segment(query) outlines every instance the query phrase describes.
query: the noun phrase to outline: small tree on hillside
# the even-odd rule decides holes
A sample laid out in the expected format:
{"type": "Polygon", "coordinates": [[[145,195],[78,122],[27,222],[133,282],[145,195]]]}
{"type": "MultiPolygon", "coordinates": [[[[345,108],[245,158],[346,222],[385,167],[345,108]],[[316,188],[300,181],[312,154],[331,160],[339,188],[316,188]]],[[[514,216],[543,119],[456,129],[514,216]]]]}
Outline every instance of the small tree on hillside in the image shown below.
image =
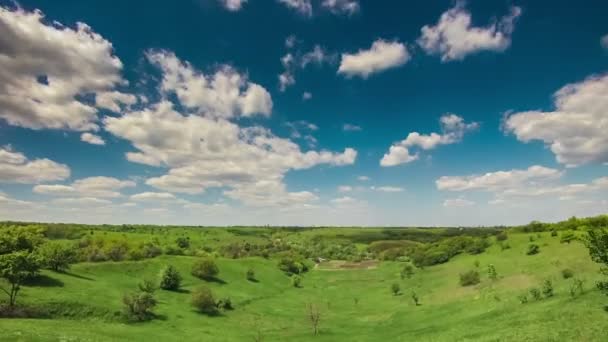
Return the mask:
{"type": "Polygon", "coordinates": [[[66,271],[71,265],[77,261],[75,249],[63,243],[55,241],[49,241],[41,246],[39,252],[45,267],[57,272],[66,271]]]}
{"type": "Polygon", "coordinates": [[[0,230],[0,278],[4,278],[10,286],[6,287],[2,286],[0,289],[9,296],[9,308],[14,306],[22,284],[28,279],[37,275],[41,264],[41,260],[35,252],[35,248],[39,245],[42,238],[40,232],[31,230],[21,229],[8,229],[4,230],[0,230]]]}
{"type": "MultiPolygon", "coordinates": [[[[608,232],[603,229],[599,230],[589,230],[588,235],[585,241],[585,244],[587,247],[592,260],[597,263],[602,264],[600,272],[604,275],[608,275],[608,232]]],[[[608,281],[600,281],[596,284],[599,290],[608,295],[608,281]]]]}
{"type": "Polygon", "coordinates": [[[539,253],[540,252],[540,248],[538,245],[534,244],[530,244],[526,252],[527,255],[534,255],[539,253]]]}
{"type": "Polygon", "coordinates": [[[406,264],[403,268],[400,274],[402,279],[409,278],[407,279],[411,278],[414,273],[414,267],[410,264],[406,264]]]}
{"type": "Polygon", "coordinates": [[[218,308],[214,296],[212,292],[208,287],[204,286],[200,286],[192,291],[191,304],[200,312],[209,315],[216,315],[218,312],[218,308]]]}
{"type": "Polygon", "coordinates": [[[253,268],[249,268],[246,273],[246,278],[247,280],[255,282],[257,280],[255,274],[255,272],[253,268]]]}
{"type": "Polygon", "coordinates": [[[144,291],[136,293],[128,294],[123,297],[123,302],[126,316],[131,320],[138,321],[143,321],[151,319],[154,315],[152,310],[156,305],[157,303],[152,294],[144,291]]]}
{"type": "Polygon", "coordinates": [[[215,278],[219,273],[219,269],[215,263],[212,258],[205,258],[195,261],[192,267],[192,272],[191,270],[192,275],[201,279],[207,280],[211,280],[215,278]]]}
{"type": "Polygon", "coordinates": [[[395,296],[399,295],[401,291],[400,286],[398,283],[393,283],[391,286],[391,291],[395,296]]]}
{"type": "Polygon", "coordinates": [[[563,232],[560,237],[560,242],[569,244],[574,240],[576,240],[576,237],[574,233],[570,231],[566,231],[568,232],[563,232]]]}
{"type": "Polygon", "coordinates": [[[460,274],[460,285],[463,286],[469,286],[478,284],[480,281],[480,277],[479,272],[472,270],[467,272],[460,274]]]}
{"type": "Polygon", "coordinates": [[[488,275],[491,280],[496,280],[498,277],[496,269],[494,265],[493,264],[489,264],[491,265],[488,265],[488,275]]]}
{"type": "Polygon", "coordinates": [[[182,278],[176,268],[169,264],[161,273],[160,278],[160,288],[166,290],[177,291],[180,287],[182,278]]]}
{"type": "Polygon", "coordinates": [[[311,324],[313,335],[317,335],[319,331],[319,325],[321,316],[320,313],[318,306],[313,304],[308,304],[308,318],[311,324]]]}

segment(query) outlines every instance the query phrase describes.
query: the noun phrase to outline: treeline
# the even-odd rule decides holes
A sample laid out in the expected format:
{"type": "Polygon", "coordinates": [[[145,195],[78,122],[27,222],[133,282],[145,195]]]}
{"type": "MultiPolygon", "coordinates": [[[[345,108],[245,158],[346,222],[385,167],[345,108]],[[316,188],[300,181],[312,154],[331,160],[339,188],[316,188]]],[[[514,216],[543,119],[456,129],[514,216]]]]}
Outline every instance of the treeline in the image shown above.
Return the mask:
{"type": "Polygon", "coordinates": [[[513,227],[513,231],[528,232],[560,231],[567,230],[574,230],[585,231],[591,229],[608,228],[608,215],[600,215],[598,216],[583,218],[572,217],[566,220],[555,223],[545,223],[537,221],[532,221],[531,223],[521,226],[513,227]]]}

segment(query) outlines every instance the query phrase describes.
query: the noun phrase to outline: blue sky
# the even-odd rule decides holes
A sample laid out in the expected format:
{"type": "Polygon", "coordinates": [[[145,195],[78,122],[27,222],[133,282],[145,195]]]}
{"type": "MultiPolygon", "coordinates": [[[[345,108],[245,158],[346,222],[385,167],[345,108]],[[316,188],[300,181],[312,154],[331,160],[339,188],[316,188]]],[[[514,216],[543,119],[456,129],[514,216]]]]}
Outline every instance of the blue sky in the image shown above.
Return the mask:
{"type": "Polygon", "coordinates": [[[515,224],[608,212],[608,41],[607,2],[592,1],[459,1],[400,2],[353,0],[187,0],[181,1],[87,1],[0,1],[0,219],[100,223],[162,223],[212,225],[252,224],[293,225],[478,225],[515,224]]]}

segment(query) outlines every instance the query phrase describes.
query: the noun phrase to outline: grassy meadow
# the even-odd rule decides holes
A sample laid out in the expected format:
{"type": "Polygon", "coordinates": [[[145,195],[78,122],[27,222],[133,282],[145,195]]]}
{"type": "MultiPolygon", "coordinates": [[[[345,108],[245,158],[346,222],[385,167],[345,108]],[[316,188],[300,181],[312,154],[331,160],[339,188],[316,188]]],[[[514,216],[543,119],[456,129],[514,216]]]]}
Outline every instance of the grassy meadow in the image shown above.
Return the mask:
{"type": "Polygon", "coordinates": [[[19,305],[36,309],[40,316],[0,318],[0,340],[5,341],[540,341],[605,341],[608,333],[608,314],[603,309],[608,300],[594,285],[601,279],[600,265],[593,262],[586,247],[582,242],[585,231],[574,230],[575,241],[567,243],[550,230],[527,232],[523,229],[509,228],[501,241],[492,233],[479,235],[488,245],[479,253],[460,252],[441,263],[414,267],[410,277],[400,275],[405,265],[412,265],[413,250],[460,236],[451,233],[459,229],[412,229],[414,240],[401,239],[407,229],[357,228],[320,228],[316,229],[140,227],[136,229],[80,226],[60,229],[61,235],[48,229],[45,236],[60,243],[73,244],[90,236],[107,241],[126,241],[131,245],[153,240],[165,249],[179,237],[188,238],[189,246],[186,251],[133,260],[78,261],[63,273],[42,269],[36,279],[25,283],[17,300],[19,305]],[[135,291],[142,279],[158,279],[160,270],[172,264],[184,278],[178,291],[155,290],[154,295],[157,302],[152,319],[140,322],[125,320],[122,299],[124,294],[135,291]],[[276,265],[286,251],[297,250],[299,255],[307,254],[296,248],[313,243],[324,246],[307,257],[309,271],[300,273],[301,283],[299,287],[294,286],[290,275],[276,265]],[[230,298],[234,309],[220,311],[215,315],[200,314],[191,304],[192,291],[199,285],[206,285],[217,298],[230,298]],[[213,280],[202,280],[190,274],[193,263],[201,257],[212,257],[220,272],[213,280]],[[235,247],[271,244],[287,246],[262,256],[234,252],[235,247]],[[553,295],[535,299],[529,294],[532,288],[541,289],[546,279],[552,282],[553,295]],[[326,252],[337,245],[348,251],[350,261],[324,257],[317,265],[315,254],[339,255],[342,251],[326,252]],[[480,278],[477,284],[462,287],[458,277],[467,271],[478,271],[480,278]],[[318,333],[314,335],[310,316],[311,304],[318,315],[318,333]],[[582,290],[570,295],[575,279],[583,282],[582,290]],[[539,254],[527,255],[530,243],[539,246],[539,254]],[[255,270],[255,280],[247,280],[247,270],[255,270]],[[490,264],[497,270],[495,280],[488,272],[490,264]],[[567,278],[562,274],[565,268],[573,273],[567,278]],[[414,292],[420,302],[416,305],[413,299],[414,292]],[[399,290],[392,292],[393,284],[398,284],[399,290]],[[527,302],[522,303],[521,295],[526,295],[527,302]],[[393,247],[378,252],[384,245],[393,247]],[[64,232],[77,231],[73,236],[64,232]]]}

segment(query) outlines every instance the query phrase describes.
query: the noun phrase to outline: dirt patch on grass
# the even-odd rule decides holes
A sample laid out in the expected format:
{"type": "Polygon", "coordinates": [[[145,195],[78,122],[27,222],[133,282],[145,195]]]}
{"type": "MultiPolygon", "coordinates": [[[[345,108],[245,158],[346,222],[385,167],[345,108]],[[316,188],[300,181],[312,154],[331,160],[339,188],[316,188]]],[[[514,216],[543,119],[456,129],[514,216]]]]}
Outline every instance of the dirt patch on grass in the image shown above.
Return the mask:
{"type": "Polygon", "coordinates": [[[340,260],[331,260],[333,261],[328,261],[320,263],[315,265],[315,269],[327,271],[352,270],[371,269],[375,269],[378,265],[378,261],[374,260],[369,260],[358,262],[352,262],[340,260]]]}

